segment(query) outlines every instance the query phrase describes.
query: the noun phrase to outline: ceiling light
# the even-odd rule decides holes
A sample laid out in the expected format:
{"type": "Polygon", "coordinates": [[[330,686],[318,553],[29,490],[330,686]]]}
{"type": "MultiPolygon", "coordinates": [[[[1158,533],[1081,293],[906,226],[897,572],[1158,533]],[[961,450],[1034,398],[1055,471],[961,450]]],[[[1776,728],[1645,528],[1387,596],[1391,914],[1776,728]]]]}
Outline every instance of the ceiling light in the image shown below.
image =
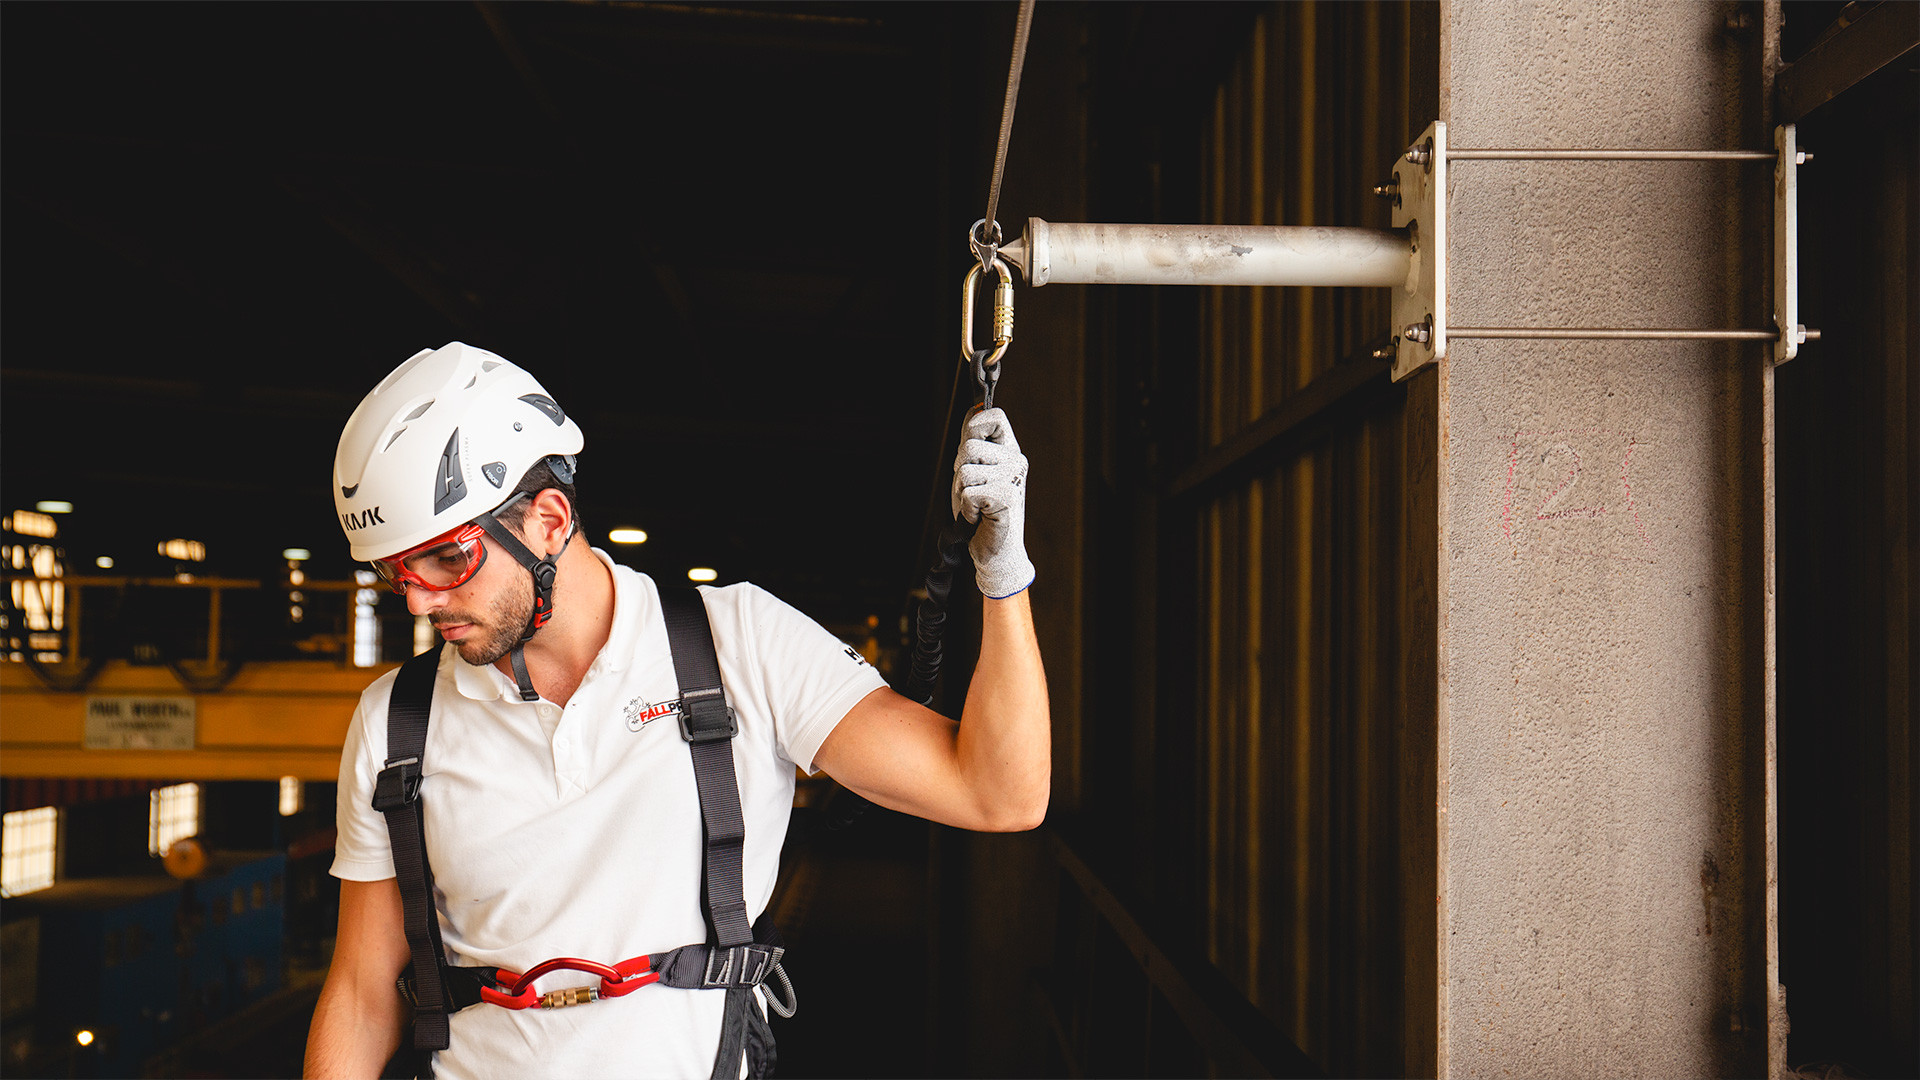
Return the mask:
{"type": "Polygon", "coordinates": [[[648,539],[648,535],[643,529],[622,527],[613,529],[607,534],[611,543],[632,545],[645,543],[648,539]]]}
{"type": "Polygon", "coordinates": [[[75,1040],[78,1045],[83,1047],[91,1046],[95,1040],[95,1034],[90,1030],[84,1029],[76,1032],[75,1036],[75,1040]]]}
{"type": "Polygon", "coordinates": [[[113,558],[109,556],[98,556],[95,561],[96,567],[102,569],[112,569],[115,564],[113,558]]]}
{"type": "Polygon", "coordinates": [[[289,548],[284,550],[281,554],[283,558],[292,561],[304,561],[312,558],[309,549],[301,548],[289,548]]]}
{"type": "Polygon", "coordinates": [[[72,513],[73,505],[66,501],[41,501],[36,503],[35,509],[44,513],[72,513]]]}
{"type": "Polygon", "coordinates": [[[717,579],[717,571],[711,568],[697,567],[688,570],[687,576],[690,581],[697,582],[711,582],[717,579]]]}
{"type": "Polygon", "coordinates": [[[206,552],[204,544],[198,541],[177,538],[161,542],[157,546],[158,553],[168,558],[181,561],[201,562],[205,560],[206,552]]]}

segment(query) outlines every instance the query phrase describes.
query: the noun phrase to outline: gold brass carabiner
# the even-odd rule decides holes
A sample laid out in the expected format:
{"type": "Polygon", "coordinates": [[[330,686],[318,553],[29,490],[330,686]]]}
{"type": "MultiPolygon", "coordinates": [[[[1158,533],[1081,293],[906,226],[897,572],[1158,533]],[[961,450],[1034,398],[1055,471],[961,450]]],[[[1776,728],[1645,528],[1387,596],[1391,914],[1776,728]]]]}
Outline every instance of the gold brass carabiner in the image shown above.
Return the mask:
{"type": "MultiPolygon", "coordinates": [[[[998,274],[998,283],[995,288],[992,344],[980,361],[985,367],[998,364],[1013,339],[1014,299],[1012,274],[1006,263],[995,256],[991,265],[998,274]]],[[[972,334],[976,285],[983,268],[977,263],[969,269],[963,284],[961,303],[961,333],[962,359],[973,361],[976,355],[972,334]]]]}

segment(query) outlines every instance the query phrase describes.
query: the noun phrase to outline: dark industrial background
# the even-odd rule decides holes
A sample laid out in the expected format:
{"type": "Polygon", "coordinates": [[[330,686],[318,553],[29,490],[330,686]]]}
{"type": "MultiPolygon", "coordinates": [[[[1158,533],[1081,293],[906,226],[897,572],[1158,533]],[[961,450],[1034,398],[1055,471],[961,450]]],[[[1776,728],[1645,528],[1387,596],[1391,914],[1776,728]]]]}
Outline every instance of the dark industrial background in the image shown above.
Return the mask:
{"type": "MultiPolygon", "coordinates": [[[[364,391],[415,350],[463,339],[527,366],[583,425],[582,514],[598,544],[613,525],[646,528],[651,540],[616,557],[669,581],[700,565],[766,586],[891,665],[928,534],[954,385],[963,231],[983,210],[1014,17],[1014,4],[12,4],[0,9],[0,511],[70,500],[59,537],[70,573],[201,574],[285,588],[283,548],[309,548],[314,580],[349,579],[327,482],[338,430],[364,391]],[[186,568],[154,545],[174,536],[204,542],[206,561],[186,568]]],[[[876,811],[838,832],[809,791],[778,893],[805,1009],[780,1029],[784,1075],[1422,1075],[1433,1069],[1433,912],[1419,881],[1436,859],[1420,785],[1433,779],[1433,491],[1420,485],[1434,379],[1391,385],[1376,360],[1387,299],[1365,291],[1025,288],[1002,395],[1041,478],[1058,483],[1028,517],[1058,723],[1054,813],[1028,837],[972,837],[876,811]],[[1301,345],[1258,386],[1230,362],[1263,316],[1301,345]],[[1263,801],[1234,754],[1262,755],[1300,796],[1263,801]],[[877,947],[902,960],[893,983],[853,982],[846,958],[877,947]],[[1286,501],[1309,507],[1296,544],[1262,565],[1262,522],[1276,551],[1286,501]],[[1265,620],[1265,659],[1219,629],[1265,620]],[[1231,697],[1265,663],[1267,704],[1231,697]],[[1234,407],[1251,396],[1274,406],[1250,423],[1234,407]],[[1039,349],[1086,357],[1065,365],[1026,360],[1039,349]]],[[[1915,356],[1920,207],[1914,55],[1794,113],[1821,166],[1803,174],[1803,309],[1826,336],[1778,377],[1779,952],[1795,1063],[1840,1063],[1850,1076],[1917,1071],[1912,794],[1920,391],[1915,356]]],[[[1000,220],[1390,222],[1367,189],[1437,110],[1439,6],[1426,4],[1048,4],[1037,13],[1000,220]],[[1276,89],[1270,112],[1248,86],[1256,66],[1276,89]]],[[[277,821],[268,783],[209,783],[205,837],[213,849],[287,854],[285,958],[307,980],[189,1028],[140,1065],[155,1075],[291,1075],[327,944],[327,785],[311,784],[307,813],[277,821]]],[[[8,773],[6,806],[67,805],[66,878],[162,877],[140,844],[149,784],[40,783],[8,773]]],[[[86,600],[103,652],[137,663],[210,653],[205,613],[146,591],[86,600]]],[[[271,603],[236,595],[212,650],[232,664],[339,653],[345,592],[296,627],[271,603]]],[[[40,1006],[5,1016],[8,1076],[88,1071],[42,989],[40,1006]]],[[[1875,4],[1787,3],[1780,57],[1810,72],[1875,4]]],[[[953,661],[964,675],[971,624],[963,611],[953,661]]],[[[64,959],[41,941],[41,988],[64,959]]],[[[132,975],[103,992],[137,1002],[132,975]]]]}

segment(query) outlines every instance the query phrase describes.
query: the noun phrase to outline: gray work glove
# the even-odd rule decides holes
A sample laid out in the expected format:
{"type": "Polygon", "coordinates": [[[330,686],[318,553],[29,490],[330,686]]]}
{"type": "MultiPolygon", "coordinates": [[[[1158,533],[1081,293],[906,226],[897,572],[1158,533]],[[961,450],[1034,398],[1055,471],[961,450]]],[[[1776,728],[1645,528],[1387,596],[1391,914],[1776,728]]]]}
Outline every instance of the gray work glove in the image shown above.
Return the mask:
{"type": "Polygon", "coordinates": [[[1003,409],[993,408],[970,415],[963,428],[961,445],[956,459],[952,498],[953,514],[979,526],[969,546],[980,591],[989,598],[1007,598],[1030,586],[1036,572],[1024,549],[1023,533],[1028,461],[1021,452],[1003,409]]]}

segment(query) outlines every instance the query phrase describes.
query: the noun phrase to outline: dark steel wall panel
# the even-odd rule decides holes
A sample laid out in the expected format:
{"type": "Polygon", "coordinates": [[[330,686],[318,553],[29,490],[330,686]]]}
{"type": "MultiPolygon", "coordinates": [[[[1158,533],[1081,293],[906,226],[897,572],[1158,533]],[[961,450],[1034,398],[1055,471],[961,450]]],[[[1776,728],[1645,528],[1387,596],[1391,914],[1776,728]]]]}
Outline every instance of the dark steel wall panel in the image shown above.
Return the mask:
{"type": "MultiPolygon", "coordinates": [[[[1407,1026],[1409,937],[1424,929],[1403,910],[1406,898],[1430,889],[1406,876],[1403,802],[1410,797],[1402,766],[1431,756],[1401,753],[1404,741],[1431,738],[1433,715],[1408,716],[1402,685],[1431,641],[1431,619],[1407,623],[1401,599],[1433,549],[1403,543],[1407,500],[1432,491],[1407,480],[1410,396],[1382,385],[1291,454],[1246,468],[1215,494],[1185,508],[1195,545],[1198,848],[1204,889],[1204,940],[1207,958],[1308,1055],[1335,1075],[1408,1072],[1407,1026]]],[[[1414,115],[1407,94],[1414,11],[1400,4],[1277,4],[1261,14],[1212,100],[1200,157],[1200,220],[1218,223],[1388,225],[1390,208],[1368,191],[1429,117],[1414,115]]],[[[1203,455],[1243,432],[1344,363],[1359,363],[1388,330],[1385,291],[1320,288],[1205,289],[1197,342],[1195,452],[1203,455]]]]}

